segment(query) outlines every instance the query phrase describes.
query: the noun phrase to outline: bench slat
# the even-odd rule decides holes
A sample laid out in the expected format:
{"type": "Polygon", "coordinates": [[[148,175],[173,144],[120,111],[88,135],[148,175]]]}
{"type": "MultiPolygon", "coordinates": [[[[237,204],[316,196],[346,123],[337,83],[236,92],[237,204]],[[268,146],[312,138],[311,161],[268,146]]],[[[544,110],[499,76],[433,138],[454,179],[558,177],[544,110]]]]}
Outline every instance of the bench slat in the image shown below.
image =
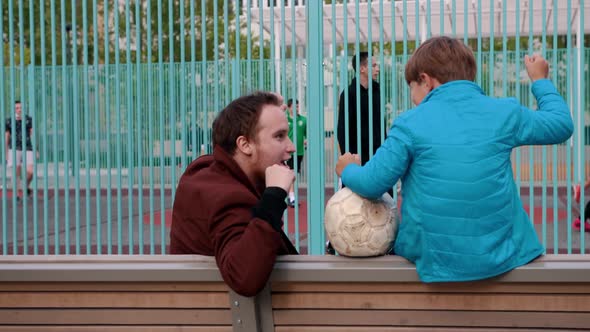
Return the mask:
{"type": "Polygon", "coordinates": [[[42,307],[69,308],[100,308],[104,307],[121,308],[229,308],[229,294],[222,292],[144,292],[138,291],[136,292],[0,292],[0,308],[38,308],[42,307]]]}
{"type": "Polygon", "coordinates": [[[354,293],[291,293],[289,294],[272,294],[272,304],[274,309],[380,309],[409,309],[452,310],[515,310],[546,311],[590,312],[590,295],[574,295],[570,294],[564,295],[530,294],[485,294],[465,293],[459,294],[447,293],[443,294],[403,293],[364,294],[354,293]]]}
{"type": "Polygon", "coordinates": [[[290,283],[284,282],[272,282],[272,289],[274,293],[312,292],[336,293],[340,292],[361,293],[385,293],[389,292],[410,293],[446,293],[450,292],[459,293],[532,293],[537,294],[541,293],[548,294],[590,294],[590,287],[585,283],[569,283],[565,284],[547,283],[496,283],[488,281],[479,281],[481,282],[428,284],[420,283],[388,283],[384,282],[368,283],[359,283],[345,282],[339,283],[321,282],[294,282],[290,283]]]}
{"type": "Polygon", "coordinates": [[[174,325],[168,326],[135,326],[121,325],[107,326],[103,325],[97,326],[87,326],[85,325],[69,326],[62,325],[58,326],[24,326],[11,325],[7,326],[0,326],[0,332],[232,332],[233,330],[231,326],[178,326],[174,325]]]}
{"type": "Polygon", "coordinates": [[[0,323],[8,325],[28,324],[35,325],[74,325],[78,324],[91,325],[101,324],[110,325],[122,324],[131,325],[226,325],[231,326],[231,314],[229,309],[114,309],[68,309],[57,308],[53,309],[0,309],[0,323]]]}
{"type": "MultiPolygon", "coordinates": [[[[588,328],[589,313],[539,312],[510,312],[451,311],[431,310],[275,310],[274,315],[275,326],[300,325],[304,322],[309,326],[355,326],[357,331],[364,331],[365,326],[404,326],[463,327],[544,328],[588,328]]],[[[306,327],[305,331],[309,331],[306,327]]]]}
{"type": "Polygon", "coordinates": [[[208,291],[229,292],[229,287],[221,282],[200,282],[196,283],[186,282],[182,282],[168,283],[164,282],[122,283],[103,283],[92,282],[88,283],[84,282],[71,283],[55,282],[41,282],[31,283],[8,282],[4,283],[0,283],[0,291],[36,291],[40,292],[63,291],[130,291],[153,292],[171,291],[176,292],[189,292],[208,291]]]}
{"type": "MultiPolygon", "coordinates": [[[[363,327],[362,332],[503,332],[507,331],[524,332],[539,332],[539,329],[532,329],[510,328],[506,327],[502,328],[463,328],[459,327],[445,328],[440,328],[432,326],[426,327],[363,327]]],[[[327,326],[280,326],[275,329],[275,332],[299,332],[303,331],[308,332],[359,332],[359,327],[327,326]]],[[[542,332],[563,332],[563,329],[543,329],[542,332]]]]}

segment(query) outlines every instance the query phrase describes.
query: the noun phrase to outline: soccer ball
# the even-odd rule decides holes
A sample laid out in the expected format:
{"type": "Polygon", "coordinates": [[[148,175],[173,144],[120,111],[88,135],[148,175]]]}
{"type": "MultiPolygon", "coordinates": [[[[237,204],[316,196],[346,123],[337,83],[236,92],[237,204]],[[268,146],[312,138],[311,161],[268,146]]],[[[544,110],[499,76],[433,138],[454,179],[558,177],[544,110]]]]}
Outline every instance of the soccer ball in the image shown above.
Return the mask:
{"type": "Polygon", "coordinates": [[[383,194],[381,198],[376,200],[369,200],[354,193],[348,188],[343,188],[334,194],[328,201],[325,211],[325,228],[328,239],[335,250],[341,255],[355,257],[367,257],[387,254],[392,248],[397,228],[396,213],[396,208],[393,200],[388,193],[383,194]]]}

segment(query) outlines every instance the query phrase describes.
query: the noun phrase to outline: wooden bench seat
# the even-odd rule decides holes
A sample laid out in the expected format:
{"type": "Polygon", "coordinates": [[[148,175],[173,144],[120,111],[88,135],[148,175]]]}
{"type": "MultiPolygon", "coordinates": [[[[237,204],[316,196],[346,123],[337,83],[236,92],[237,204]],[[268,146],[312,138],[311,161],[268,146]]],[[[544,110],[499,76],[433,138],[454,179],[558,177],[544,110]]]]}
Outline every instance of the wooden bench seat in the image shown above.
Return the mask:
{"type": "Polygon", "coordinates": [[[348,332],[357,331],[381,332],[390,331],[537,331],[589,330],[590,326],[590,258],[582,255],[548,255],[502,276],[484,281],[466,283],[420,284],[413,264],[394,256],[360,259],[331,256],[287,256],[279,258],[268,286],[255,298],[246,298],[235,294],[223,283],[213,258],[199,256],[0,256],[0,331],[214,331],[348,332]]]}

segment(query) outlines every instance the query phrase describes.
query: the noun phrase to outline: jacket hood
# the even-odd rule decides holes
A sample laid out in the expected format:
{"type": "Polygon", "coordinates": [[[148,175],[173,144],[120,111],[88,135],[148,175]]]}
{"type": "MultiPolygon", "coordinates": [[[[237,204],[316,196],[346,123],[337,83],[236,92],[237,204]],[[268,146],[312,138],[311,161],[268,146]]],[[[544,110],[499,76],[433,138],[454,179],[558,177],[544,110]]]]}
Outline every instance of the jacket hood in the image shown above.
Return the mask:
{"type": "Polygon", "coordinates": [[[204,169],[206,169],[212,165],[214,161],[214,159],[213,155],[202,155],[192,162],[191,162],[184,173],[188,175],[195,174],[200,171],[204,169]]]}
{"type": "Polygon", "coordinates": [[[242,183],[259,197],[264,190],[264,185],[258,187],[253,184],[248,177],[229,153],[226,152],[223,148],[216,146],[213,151],[213,154],[201,156],[192,162],[186,169],[184,175],[189,176],[194,175],[199,172],[207,169],[211,167],[215,168],[219,167],[224,169],[228,172],[232,173],[235,178],[242,183]]]}

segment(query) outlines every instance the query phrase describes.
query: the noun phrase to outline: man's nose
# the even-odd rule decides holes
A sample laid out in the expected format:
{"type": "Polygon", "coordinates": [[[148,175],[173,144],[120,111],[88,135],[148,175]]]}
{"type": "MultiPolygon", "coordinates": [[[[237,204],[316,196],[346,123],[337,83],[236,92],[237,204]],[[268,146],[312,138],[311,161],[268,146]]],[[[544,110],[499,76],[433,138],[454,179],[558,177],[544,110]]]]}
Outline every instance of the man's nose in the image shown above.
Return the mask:
{"type": "Polygon", "coordinates": [[[289,140],[288,149],[289,153],[295,152],[296,150],[294,145],[292,141],[291,140],[290,138],[289,140]]]}

